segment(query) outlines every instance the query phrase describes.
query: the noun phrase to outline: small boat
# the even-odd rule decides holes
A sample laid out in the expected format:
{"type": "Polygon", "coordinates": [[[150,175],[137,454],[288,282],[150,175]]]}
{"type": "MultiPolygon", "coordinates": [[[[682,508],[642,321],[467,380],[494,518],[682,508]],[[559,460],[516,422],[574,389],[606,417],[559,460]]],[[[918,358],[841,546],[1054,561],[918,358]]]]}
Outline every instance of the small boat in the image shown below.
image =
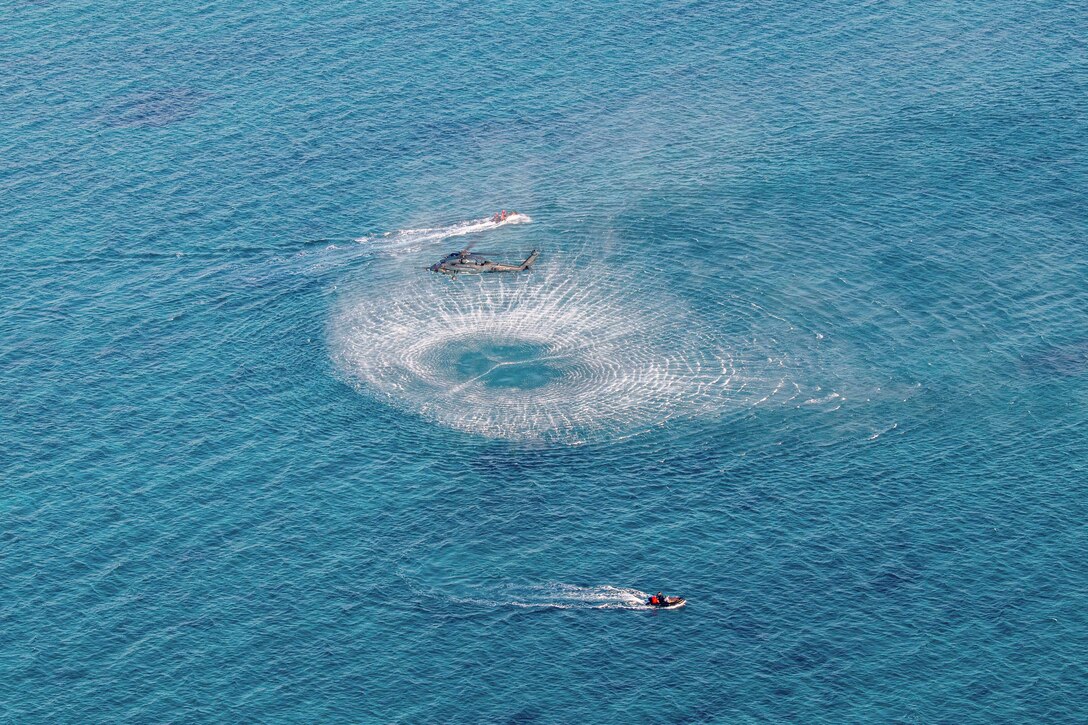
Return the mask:
{"type": "Polygon", "coordinates": [[[647,601],[647,606],[658,609],[676,609],[682,607],[686,604],[686,600],[682,597],[673,596],[669,597],[665,597],[662,603],[655,604],[647,601]]]}

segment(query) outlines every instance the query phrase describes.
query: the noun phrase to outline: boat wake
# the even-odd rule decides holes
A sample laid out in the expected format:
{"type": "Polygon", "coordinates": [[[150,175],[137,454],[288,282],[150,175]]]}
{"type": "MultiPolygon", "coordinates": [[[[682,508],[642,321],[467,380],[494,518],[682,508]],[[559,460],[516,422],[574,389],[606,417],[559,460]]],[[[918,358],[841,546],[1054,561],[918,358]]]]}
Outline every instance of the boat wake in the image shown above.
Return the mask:
{"type": "Polygon", "coordinates": [[[367,244],[386,252],[408,253],[421,250],[425,245],[451,238],[489,231],[506,226],[532,223],[531,217],[525,214],[512,213],[505,220],[497,221],[487,218],[464,221],[442,227],[407,229],[355,238],[356,242],[367,244]]]}
{"type": "Polygon", "coordinates": [[[457,604],[491,607],[509,607],[535,609],[611,609],[644,610],[655,609],[646,603],[650,595],[637,589],[608,586],[583,586],[556,583],[536,586],[508,587],[494,592],[491,596],[480,598],[452,598],[457,604]]]}

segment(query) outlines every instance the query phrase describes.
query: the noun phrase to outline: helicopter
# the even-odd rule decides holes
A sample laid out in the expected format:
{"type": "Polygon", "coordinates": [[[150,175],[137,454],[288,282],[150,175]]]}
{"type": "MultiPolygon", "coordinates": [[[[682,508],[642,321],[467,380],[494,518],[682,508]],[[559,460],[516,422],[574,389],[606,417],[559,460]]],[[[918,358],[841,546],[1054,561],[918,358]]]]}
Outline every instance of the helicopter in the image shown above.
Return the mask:
{"type": "Polygon", "coordinates": [[[472,243],[458,252],[451,253],[427,269],[432,271],[455,276],[461,273],[519,272],[529,269],[539,256],[539,251],[534,249],[526,259],[519,265],[504,264],[488,260],[484,254],[470,252],[472,243]]]}

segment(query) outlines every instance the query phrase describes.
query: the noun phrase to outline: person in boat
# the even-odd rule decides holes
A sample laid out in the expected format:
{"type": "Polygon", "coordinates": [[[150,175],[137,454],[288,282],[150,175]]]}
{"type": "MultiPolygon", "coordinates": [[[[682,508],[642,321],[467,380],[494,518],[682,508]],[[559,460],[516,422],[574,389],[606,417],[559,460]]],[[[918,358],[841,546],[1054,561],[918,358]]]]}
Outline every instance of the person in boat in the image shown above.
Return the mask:
{"type": "Polygon", "coordinates": [[[649,602],[651,606],[664,606],[667,604],[667,600],[661,592],[659,592],[656,594],[651,596],[649,602]]]}

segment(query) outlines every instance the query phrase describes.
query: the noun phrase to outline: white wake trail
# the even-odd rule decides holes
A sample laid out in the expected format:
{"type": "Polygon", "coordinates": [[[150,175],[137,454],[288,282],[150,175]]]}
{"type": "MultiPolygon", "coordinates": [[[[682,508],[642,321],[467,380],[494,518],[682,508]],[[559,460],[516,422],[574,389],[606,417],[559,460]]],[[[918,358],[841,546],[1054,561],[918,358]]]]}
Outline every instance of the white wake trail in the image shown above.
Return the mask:
{"type": "Polygon", "coordinates": [[[571,609],[594,610],[611,609],[644,610],[654,609],[647,604],[649,594],[633,588],[617,587],[609,585],[593,586],[583,586],[560,583],[553,583],[535,586],[512,586],[485,592],[479,597],[450,598],[457,604],[489,607],[509,607],[533,609],[571,609]]]}
{"type": "Polygon", "coordinates": [[[532,218],[528,215],[514,212],[504,220],[494,221],[490,218],[484,218],[459,222],[447,226],[427,228],[407,229],[356,238],[356,242],[367,244],[386,252],[398,252],[405,253],[422,249],[423,245],[455,237],[494,230],[506,226],[532,223],[532,218]]]}

